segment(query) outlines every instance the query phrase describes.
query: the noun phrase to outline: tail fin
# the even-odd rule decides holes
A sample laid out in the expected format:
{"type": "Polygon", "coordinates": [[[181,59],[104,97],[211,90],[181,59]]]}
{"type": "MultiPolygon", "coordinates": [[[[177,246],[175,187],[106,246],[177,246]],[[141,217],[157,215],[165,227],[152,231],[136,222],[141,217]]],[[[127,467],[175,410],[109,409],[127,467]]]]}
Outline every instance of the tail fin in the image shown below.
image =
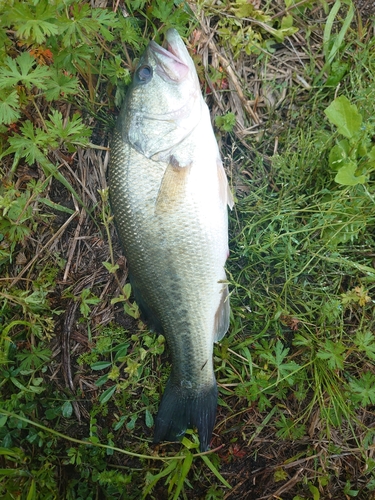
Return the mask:
{"type": "Polygon", "coordinates": [[[177,385],[172,385],[171,381],[168,381],[158,412],[156,419],[154,437],[154,444],[163,441],[176,441],[180,440],[188,428],[197,428],[200,441],[200,451],[207,451],[210,442],[216,418],[217,399],[218,393],[215,378],[212,385],[200,391],[195,393],[177,385]]]}

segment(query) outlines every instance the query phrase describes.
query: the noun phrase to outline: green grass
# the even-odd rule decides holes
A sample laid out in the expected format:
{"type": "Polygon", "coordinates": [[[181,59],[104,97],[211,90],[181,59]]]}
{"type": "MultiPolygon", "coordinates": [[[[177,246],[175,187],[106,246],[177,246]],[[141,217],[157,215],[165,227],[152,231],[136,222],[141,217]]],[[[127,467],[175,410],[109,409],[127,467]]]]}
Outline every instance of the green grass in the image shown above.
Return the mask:
{"type": "MultiPolygon", "coordinates": [[[[105,176],[107,140],[134,64],[151,36],[160,42],[167,27],[176,26],[186,36],[200,25],[185,2],[126,2],[127,17],[109,7],[94,9],[88,3],[35,1],[0,4],[0,172],[2,179],[0,190],[0,496],[5,499],[184,498],[277,498],[300,500],[327,498],[372,498],[375,491],[374,431],[375,389],[375,266],[374,115],[375,82],[374,44],[370,30],[356,28],[351,1],[285,3],[285,8],[266,1],[262,12],[242,0],[220,4],[198,1],[196,15],[215,32],[215,39],[239,76],[244,60],[258,78],[263,67],[271,75],[276,63],[309,83],[301,86],[298,79],[267,81],[267,93],[288,91],[278,107],[260,107],[257,134],[241,134],[227,92],[225,70],[209,60],[208,74],[216,94],[208,96],[213,108],[223,111],[215,121],[237,201],[230,215],[230,257],[227,264],[232,310],[230,331],[214,351],[219,393],[218,415],[211,452],[201,455],[196,434],[189,431],[181,444],[152,447],[153,418],[169,373],[168,351],[163,338],[147,331],[134,304],[108,206],[105,176]],[[284,67],[274,43],[296,43],[295,32],[305,38],[303,65],[290,57],[284,67]]],[[[245,96],[253,101],[256,86],[239,78],[245,96]]],[[[199,52],[195,55],[202,81],[206,80],[199,52]]]]}

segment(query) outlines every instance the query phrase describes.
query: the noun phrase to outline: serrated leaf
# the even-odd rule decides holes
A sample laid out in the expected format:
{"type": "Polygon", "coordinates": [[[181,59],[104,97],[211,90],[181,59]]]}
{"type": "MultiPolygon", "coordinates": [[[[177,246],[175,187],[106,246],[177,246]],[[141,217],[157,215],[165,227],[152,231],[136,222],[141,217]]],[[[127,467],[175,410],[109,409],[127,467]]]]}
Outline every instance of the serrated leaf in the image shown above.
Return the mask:
{"type": "Polygon", "coordinates": [[[4,91],[0,91],[0,123],[7,125],[17,121],[21,115],[19,108],[19,97],[17,91],[8,92],[3,90],[4,91]]]}
{"type": "Polygon", "coordinates": [[[323,350],[319,350],[317,353],[317,357],[320,359],[326,360],[330,369],[343,369],[344,365],[344,354],[346,350],[345,346],[340,342],[334,342],[330,340],[326,340],[323,350]]]}
{"type": "Polygon", "coordinates": [[[172,13],[173,6],[173,2],[166,2],[162,0],[156,0],[152,8],[152,14],[158,19],[164,23],[167,23],[172,13]]]}
{"type": "Polygon", "coordinates": [[[353,137],[360,131],[362,122],[362,116],[358,111],[356,106],[350,103],[350,101],[344,96],[340,96],[333,101],[326,109],[325,112],[330,122],[336,126],[339,133],[350,139],[353,137]]]}
{"type": "Polygon", "coordinates": [[[58,27],[49,21],[38,20],[29,20],[17,29],[17,36],[21,39],[28,40],[32,40],[39,44],[44,43],[47,37],[58,34],[58,27]]]}
{"type": "Polygon", "coordinates": [[[51,73],[49,78],[46,84],[45,96],[47,101],[52,101],[69,95],[73,95],[78,92],[79,84],[79,80],[75,77],[71,75],[65,74],[61,71],[51,68],[51,73]]]}
{"type": "Polygon", "coordinates": [[[92,37],[96,35],[100,25],[96,20],[92,18],[92,11],[89,4],[79,3],[74,2],[69,9],[69,15],[64,15],[59,18],[60,34],[64,33],[62,40],[63,47],[69,47],[77,45],[79,42],[90,43],[92,44],[92,37]],[[91,40],[90,35],[92,35],[91,40]]]}
{"type": "Polygon", "coordinates": [[[45,41],[47,37],[58,34],[58,27],[56,24],[57,11],[56,5],[49,5],[48,0],[41,0],[37,2],[14,2],[8,16],[9,21],[16,27],[16,34],[18,38],[32,42],[35,42],[40,45],[45,41]]]}
{"type": "Polygon", "coordinates": [[[48,67],[44,66],[37,66],[35,59],[26,51],[14,59],[8,56],[0,69],[0,88],[12,88],[16,85],[22,83],[28,90],[35,86],[40,89],[45,89],[47,85],[47,80],[50,75],[50,71],[48,67]]]}
{"type": "Polygon", "coordinates": [[[45,160],[44,153],[47,153],[48,147],[57,147],[58,144],[53,137],[43,130],[37,127],[34,127],[30,120],[26,120],[20,128],[21,134],[16,134],[8,140],[10,147],[4,154],[16,153],[20,157],[24,157],[31,166],[36,161],[42,162],[45,160]]]}
{"type": "Polygon", "coordinates": [[[364,184],[368,178],[364,175],[355,176],[355,173],[357,169],[357,164],[349,159],[344,161],[344,166],[340,168],[338,172],[335,177],[335,181],[339,184],[343,185],[352,186],[359,184],[364,184]]]}
{"type": "Polygon", "coordinates": [[[334,61],[331,66],[331,70],[329,75],[325,84],[327,86],[337,86],[337,85],[343,78],[347,72],[349,67],[350,66],[346,63],[341,62],[343,61],[334,61]]]}
{"type": "Polygon", "coordinates": [[[108,10],[103,9],[92,9],[92,16],[98,23],[99,32],[100,32],[106,41],[111,41],[114,39],[114,35],[106,28],[111,28],[111,29],[119,27],[120,23],[118,17],[115,13],[108,10]]]}
{"type": "Polygon", "coordinates": [[[58,137],[61,142],[65,142],[67,144],[71,144],[88,145],[88,139],[91,135],[91,130],[82,122],[82,118],[76,113],[71,117],[73,118],[64,119],[61,112],[54,110],[49,114],[49,119],[45,122],[48,133],[51,136],[58,137]]]}
{"type": "Polygon", "coordinates": [[[352,398],[355,402],[360,404],[361,406],[374,405],[375,403],[375,375],[370,372],[366,372],[358,379],[354,379],[350,381],[349,385],[354,394],[352,394],[352,398]]]}

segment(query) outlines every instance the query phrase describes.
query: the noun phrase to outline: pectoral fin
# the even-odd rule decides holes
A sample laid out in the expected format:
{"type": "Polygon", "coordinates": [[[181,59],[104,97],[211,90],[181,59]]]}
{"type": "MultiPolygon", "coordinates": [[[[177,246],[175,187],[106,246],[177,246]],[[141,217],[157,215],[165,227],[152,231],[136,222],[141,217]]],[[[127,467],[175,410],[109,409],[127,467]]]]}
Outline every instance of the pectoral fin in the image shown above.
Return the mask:
{"type": "Polygon", "coordinates": [[[219,184],[220,196],[221,201],[222,200],[223,204],[228,204],[231,210],[234,205],[233,197],[229,187],[228,181],[223,165],[219,158],[217,161],[217,168],[219,184]]]}
{"type": "Polygon", "coordinates": [[[171,155],[170,161],[166,169],[160,186],[155,205],[155,213],[158,214],[168,212],[176,209],[176,208],[184,198],[188,176],[192,166],[181,167],[176,159],[171,155]]]}

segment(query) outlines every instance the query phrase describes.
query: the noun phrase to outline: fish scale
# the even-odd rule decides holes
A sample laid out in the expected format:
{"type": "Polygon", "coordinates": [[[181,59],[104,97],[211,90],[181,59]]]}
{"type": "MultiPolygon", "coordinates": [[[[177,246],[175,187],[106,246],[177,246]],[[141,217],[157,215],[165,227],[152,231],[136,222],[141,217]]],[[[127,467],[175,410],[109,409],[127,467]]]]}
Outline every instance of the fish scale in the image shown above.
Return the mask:
{"type": "Polygon", "coordinates": [[[213,342],[220,339],[227,331],[229,320],[228,292],[224,267],[228,251],[227,220],[227,203],[231,203],[227,182],[221,163],[207,108],[200,93],[194,65],[181,39],[175,30],[169,30],[166,36],[173,54],[151,42],[140,62],[117,123],[112,142],[109,172],[110,199],[118,232],[128,263],[130,279],[136,300],[150,326],[165,335],[172,360],[171,372],[156,419],[154,442],[179,439],[189,427],[198,427],[201,451],[207,449],[214,425],[217,402],[217,389],[213,366],[213,342]],[[152,76],[146,83],[136,77],[147,77],[149,72],[152,76]]]}

